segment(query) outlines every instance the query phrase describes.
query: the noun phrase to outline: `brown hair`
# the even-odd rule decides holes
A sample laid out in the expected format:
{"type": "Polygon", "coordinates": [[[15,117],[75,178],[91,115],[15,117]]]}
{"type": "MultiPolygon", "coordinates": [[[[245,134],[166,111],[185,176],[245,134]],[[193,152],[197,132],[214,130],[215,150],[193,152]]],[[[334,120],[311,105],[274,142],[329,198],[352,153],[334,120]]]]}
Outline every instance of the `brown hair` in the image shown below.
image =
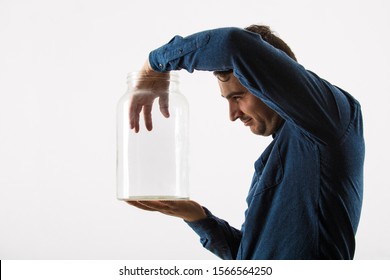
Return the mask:
{"type": "MultiPolygon", "coordinates": [[[[274,34],[274,33],[270,28],[269,26],[263,25],[251,25],[247,27],[246,26],[245,30],[255,33],[259,34],[262,38],[262,39],[270,44],[274,47],[284,52],[291,58],[296,61],[298,61],[297,60],[294,54],[290,48],[284,41],[274,34]]],[[[232,73],[232,70],[229,70],[225,71],[214,71],[214,75],[219,79],[222,81],[227,81],[226,76],[231,73],[232,73]]]]}

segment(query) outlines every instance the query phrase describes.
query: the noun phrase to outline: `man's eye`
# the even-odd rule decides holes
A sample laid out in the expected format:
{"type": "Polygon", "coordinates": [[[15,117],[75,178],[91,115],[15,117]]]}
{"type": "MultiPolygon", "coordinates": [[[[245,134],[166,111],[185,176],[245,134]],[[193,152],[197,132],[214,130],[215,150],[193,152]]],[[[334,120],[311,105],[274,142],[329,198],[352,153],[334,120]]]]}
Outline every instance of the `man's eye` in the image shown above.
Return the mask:
{"type": "Polygon", "coordinates": [[[237,102],[243,97],[239,96],[234,96],[233,99],[233,100],[237,102]]]}

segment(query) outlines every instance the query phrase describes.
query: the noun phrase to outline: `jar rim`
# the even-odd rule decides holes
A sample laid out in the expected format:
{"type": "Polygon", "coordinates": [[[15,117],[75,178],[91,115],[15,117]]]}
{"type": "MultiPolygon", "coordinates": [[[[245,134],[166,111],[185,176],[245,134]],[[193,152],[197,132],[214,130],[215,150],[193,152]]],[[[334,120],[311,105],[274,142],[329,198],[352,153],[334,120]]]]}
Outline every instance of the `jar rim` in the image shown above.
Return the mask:
{"type": "MultiPolygon", "coordinates": [[[[161,79],[165,79],[170,81],[173,82],[178,82],[179,80],[179,74],[177,73],[178,72],[170,71],[166,77],[161,77],[161,79]]],[[[140,71],[132,71],[127,74],[127,79],[129,80],[140,79],[142,76],[139,75],[140,71]]],[[[147,77],[147,75],[142,75],[145,77],[147,77]]]]}

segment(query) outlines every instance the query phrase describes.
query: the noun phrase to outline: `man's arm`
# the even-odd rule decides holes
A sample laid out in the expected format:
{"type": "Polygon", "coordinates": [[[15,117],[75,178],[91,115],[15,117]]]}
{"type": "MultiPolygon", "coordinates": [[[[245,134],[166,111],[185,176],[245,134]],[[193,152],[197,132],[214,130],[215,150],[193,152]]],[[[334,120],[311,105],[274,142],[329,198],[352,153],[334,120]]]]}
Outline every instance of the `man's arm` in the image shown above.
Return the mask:
{"type": "Polygon", "coordinates": [[[161,72],[184,69],[190,72],[197,70],[217,71],[233,70],[233,73],[250,92],[258,97],[286,120],[292,123],[321,142],[329,143],[340,140],[345,133],[351,119],[351,97],[343,91],[317,76],[290,58],[283,52],[275,48],[266,42],[257,34],[237,28],[222,28],[200,32],[184,38],[179,36],[174,37],[169,43],[151,52],[149,56],[150,64],[153,70],[161,72]]]}
{"type": "Polygon", "coordinates": [[[241,241],[242,236],[242,232],[235,228],[230,226],[229,223],[215,216],[206,208],[204,208],[207,217],[201,220],[193,222],[187,222],[188,225],[199,235],[201,243],[203,247],[222,259],[229,260],[236,260],[241,241]]]}

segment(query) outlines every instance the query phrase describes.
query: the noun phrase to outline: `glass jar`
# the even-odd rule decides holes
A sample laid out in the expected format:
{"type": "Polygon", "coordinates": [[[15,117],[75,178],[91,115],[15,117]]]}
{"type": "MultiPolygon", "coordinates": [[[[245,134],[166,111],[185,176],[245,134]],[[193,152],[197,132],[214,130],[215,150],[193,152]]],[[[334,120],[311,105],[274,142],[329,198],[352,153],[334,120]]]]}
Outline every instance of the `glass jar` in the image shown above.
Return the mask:
{"type": "Polygon", "coordinates": [[[187,100],[179,91],[179,78],[177,74],[172,72],[164,78],[169,82],[169,118],[164,117],[159,110],[158,99],[154,101],[152,112],[153,129],[149,132],[145,127],[142,111],[140,115],[140,129],[138,133],[130,129],[129,118],[129,103],[135,87],[142,77],[136,72],[129,74],[127,79],[128,87],[126,93],[119,99],[117,110],[117,199],[122,200],[178,200],[189,199],[189,168],[188,164],[189,158],[189,110],[187,100]]]}

